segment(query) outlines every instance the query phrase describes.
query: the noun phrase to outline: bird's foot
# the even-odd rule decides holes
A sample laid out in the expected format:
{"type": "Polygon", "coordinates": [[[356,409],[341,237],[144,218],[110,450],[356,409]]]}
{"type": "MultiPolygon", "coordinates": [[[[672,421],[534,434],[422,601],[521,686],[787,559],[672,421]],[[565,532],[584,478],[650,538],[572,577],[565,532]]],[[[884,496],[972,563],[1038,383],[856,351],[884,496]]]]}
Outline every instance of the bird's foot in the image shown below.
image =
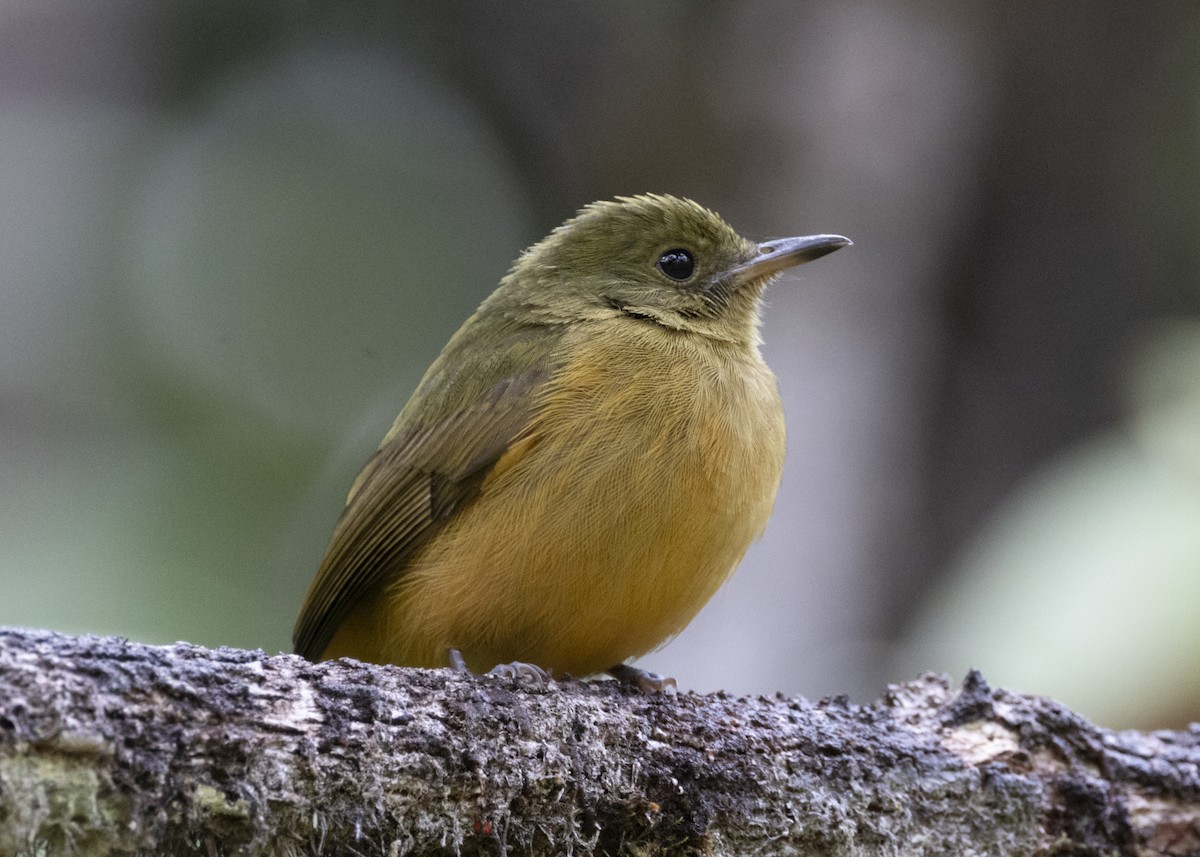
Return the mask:
{"type": "MultiPolygon", "coordinates": [[[[551,679],[550,672],[534,664],[523,662],[515,661],[511,663],[497,665],[487,672],[486,675],[508,679],[522,685],[542,689],[551,679]]],[[[467,673],[471,672],[458,648],[448,648],[448,659],[453,670],[460,673],[467,673]]]]}
{"type": "Polygon", "coordinates": [[[632,686],[646,693],[677,693],[677,683],[674,678],[647,671],[625,664],[619,664],[609,668],[608,673],[621,683],[632,686]]]}
{"type": "Polygon", "coordinates": [[[487,675],[508,679],[521,685],[541,689],[551,680],[550,672],[534,664],[516,661],[515,662],[497,665],[488,671],[487,675]]]}

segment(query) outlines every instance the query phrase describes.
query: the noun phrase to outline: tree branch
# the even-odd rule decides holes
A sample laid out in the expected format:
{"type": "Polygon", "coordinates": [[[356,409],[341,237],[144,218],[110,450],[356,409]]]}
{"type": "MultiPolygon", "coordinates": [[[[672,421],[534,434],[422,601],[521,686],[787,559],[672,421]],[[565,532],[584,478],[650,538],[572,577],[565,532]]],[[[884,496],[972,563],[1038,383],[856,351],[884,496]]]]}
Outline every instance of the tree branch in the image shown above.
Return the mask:
{"type": "Polygon", "coordinates": [[[313,664],[294,656],[190,646],[153,647],[120,640],[0,629],[0,853],[112,854],[544,854],[1099,855],[1200,855],[1200,732],[1140,734],[1102,731],[1049,700],[990,689],[976,672],[957,690],[933,675],[894,687],[875,705],[714,695],[646,696],[608,682],[559,681],[541,689],[520,689],[507,680],[341,662],[313,664]]]}

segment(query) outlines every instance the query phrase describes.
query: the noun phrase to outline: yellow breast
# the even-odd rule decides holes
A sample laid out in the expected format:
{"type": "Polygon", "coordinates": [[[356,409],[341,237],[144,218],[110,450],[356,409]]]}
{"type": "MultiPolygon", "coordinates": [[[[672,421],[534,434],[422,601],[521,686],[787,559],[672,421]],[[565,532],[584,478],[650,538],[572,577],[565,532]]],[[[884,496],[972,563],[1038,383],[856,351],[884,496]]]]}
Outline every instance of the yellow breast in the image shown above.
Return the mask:
{"type": "Polygon", "coordinates": [[[684,627],[727,577],[766,524],[780,478],[784,449],[783,420],[775,380],[754,348],[724,344],[627,318],[577,325],[568,337],[566,368],[545,385],[535,421],[489,475],[479,495],[425,546],[386,596],[383,659],[405,664],[442,665],[449,647],[458,647],[473,670],[519,659],[578,676],[597,672],[654,648],[684,627]]]}

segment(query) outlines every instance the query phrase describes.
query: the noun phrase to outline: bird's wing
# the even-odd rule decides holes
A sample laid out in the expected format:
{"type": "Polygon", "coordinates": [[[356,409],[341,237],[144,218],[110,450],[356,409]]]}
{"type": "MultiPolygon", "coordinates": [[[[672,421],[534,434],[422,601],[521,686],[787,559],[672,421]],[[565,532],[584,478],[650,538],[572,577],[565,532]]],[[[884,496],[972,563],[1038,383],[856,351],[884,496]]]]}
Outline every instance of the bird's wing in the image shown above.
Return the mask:
{"type": "Polygon", "coordinates": [[[293,633],[294,651],[309,658],[319,657],[354,604],[379,584],[402,570],[417,549],[474,496],[486,475],[527,425],[536,406],[537,390],[553,370],[552,357],[556,336],[516,330],[481,354],[463,346],[458,336],[431,368],[386,438],[354,483],[321,565],[311,585],[293,633]]]}

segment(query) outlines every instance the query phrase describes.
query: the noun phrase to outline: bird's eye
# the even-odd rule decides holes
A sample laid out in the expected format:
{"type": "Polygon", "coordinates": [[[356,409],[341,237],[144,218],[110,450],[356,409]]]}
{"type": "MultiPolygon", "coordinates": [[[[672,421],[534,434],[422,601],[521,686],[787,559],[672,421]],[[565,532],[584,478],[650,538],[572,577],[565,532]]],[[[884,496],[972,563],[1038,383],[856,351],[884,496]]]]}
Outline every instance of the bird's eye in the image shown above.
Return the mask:
{"type": "Polygon", "coordinates": [[[657,263],[659,270],[670,278],[679,281],[688,279],[693,273],[695,266],[695,259],[692,253],[686,249],[679,248],[666,251],[660,257],[657,263]]]}

